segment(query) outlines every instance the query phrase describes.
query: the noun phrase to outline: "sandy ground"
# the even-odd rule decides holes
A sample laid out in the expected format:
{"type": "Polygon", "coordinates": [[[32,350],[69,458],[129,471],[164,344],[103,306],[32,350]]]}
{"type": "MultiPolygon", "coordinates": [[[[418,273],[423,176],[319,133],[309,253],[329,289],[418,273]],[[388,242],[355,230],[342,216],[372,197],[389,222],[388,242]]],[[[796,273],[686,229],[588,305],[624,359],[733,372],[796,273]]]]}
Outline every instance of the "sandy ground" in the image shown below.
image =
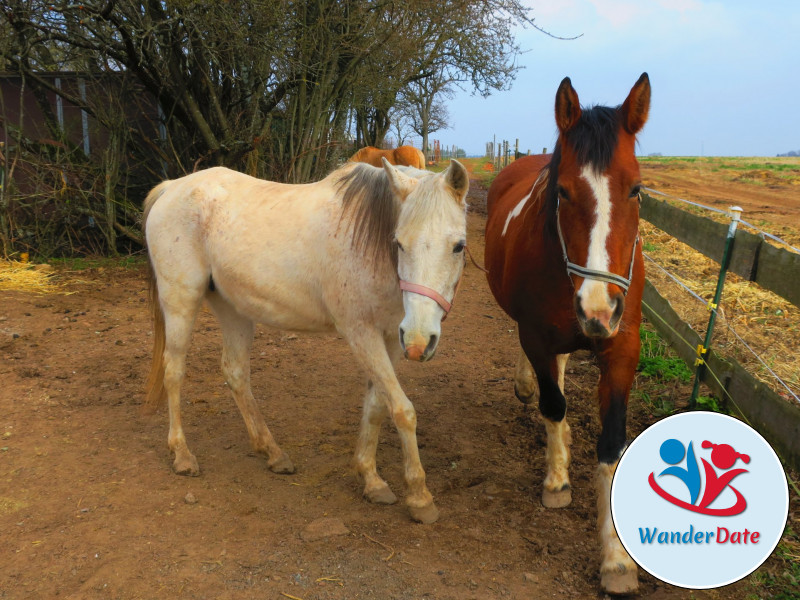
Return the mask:
{"type": "MultiPolygon", "coordinates": [[[[515,326],[496,306],[482,273],[470,265],[435,359],[428,364],[399,364],[401,383],[418,410],[420,453],[442,518],[433,525],[412,524],[402,503],[388,507],[367,504],[351,469],[364,381],[343,340],[259,329],[253,352],[253,389],[271,428],[299,470],[292,476],[273,475],[251,451],[245,430],[219,370],[220,336],[214,319],[204,311],[196,327],[184,390],[184,416],[188,442],[200,461],[201,477],[184,479],[171,473],[165,410],[147,418],[139,413],[152,345],[143,269],[106,269],[70,274],[72,295],[35,296],[17,291],[0,294],[0,598],[139,598],[450,599],[599,597],[599,549],[595,532],[594,450],[598,427],[594,397],[597,372],[588,354],[575,354],[568,367],[569,418],[573,429],[572,506],[546,511],[539,501],[544,473],[544,429],[538,414],[514,399],[512,378],[517,349],[515,326]]],[[[657,599],[744,598],[755,590],[748,579],[714,592],[677,589],[640,572],[641,597],[657,599]]],[[[402,498],[401,450],[394,430],[385,425],[378,454],[383,475],[402,498]]],[[[476,257],[483,256],[483,194],[475,189],[469,221],[470,244],[476,257]]],[[[628,434],[634,436],[655,419],[633,393],[628,434]]],[[[681,387],[657,387],[640,377],[635,388],[683,403],[689,391],[681,387]]]]}

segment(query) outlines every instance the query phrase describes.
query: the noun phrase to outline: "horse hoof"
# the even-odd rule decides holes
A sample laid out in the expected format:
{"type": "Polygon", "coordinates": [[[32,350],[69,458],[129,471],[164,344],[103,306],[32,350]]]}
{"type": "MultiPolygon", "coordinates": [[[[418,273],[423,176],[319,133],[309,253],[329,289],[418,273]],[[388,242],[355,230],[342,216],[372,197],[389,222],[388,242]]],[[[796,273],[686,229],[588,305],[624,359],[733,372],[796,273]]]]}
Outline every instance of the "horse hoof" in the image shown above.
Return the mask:
{"type": "Polygon", "coordinates": [[[601,574],[601,585],[604,592],[611,595],[629,595],[638,592],[638,578],[636,568],[632,570],[627,570],[623,572],[617,571],[601,574]]]}
{"type": "Polygon", "coordinates": [[[568,485],[557,491],[552,491],[544,489],[542,493],[542,504],[547,508],[562,508],[568,506],[572,501],[571,489],[568,485]]]}
{"type": "Polygon", "coordinates": [[[386,484],[383,486],[369,491],[365,490],[364,494],[370,503],[390,505],[397,503],[397,497],[386,484]]]}
{"type": "Polygon", "coordinates": [[[173,464],[173,469],[176,474],[184,476],[192,476],[194,477],[199,476],[200,472],[198,463],[196,459],[193,455],[188,456],[190,457],[176,458],[173,464]]]}
{"type": "Polygon", "coordinates": [[[425,507],[418,507],[408,506],[410,515],[413,520],[424,524],[431,524],[438,520],[439,516],[439,510],[433,502],[425,507]]]}
{"type": "Polygon", "coordinates": [[[514,387],[514,391],[515,395],[520,402],[527,405],[533,403],[536,395],[535,392],[528,395],[523,395],[520,391],[516,383],[515,383],[514,387]]]}
{"type": "Polygon", "coordinates": [[[282,453],[280,457],[274,461],[270,461],[268,464],[269,469],[276,474],[291,474],[295,473],[295,467],[286,453],[282,453]]]}

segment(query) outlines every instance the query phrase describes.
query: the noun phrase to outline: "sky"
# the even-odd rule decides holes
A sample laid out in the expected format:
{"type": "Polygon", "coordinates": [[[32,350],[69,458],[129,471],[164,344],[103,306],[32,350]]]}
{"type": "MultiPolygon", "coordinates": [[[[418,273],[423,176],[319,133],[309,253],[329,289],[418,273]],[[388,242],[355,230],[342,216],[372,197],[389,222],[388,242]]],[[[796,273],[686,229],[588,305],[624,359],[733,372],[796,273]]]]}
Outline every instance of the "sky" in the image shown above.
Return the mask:
{"type": "Polygon", "coordinates": [[[520,70],[509,91],[495,92],[487,99],[461,90],[447,103],[452,127],[430,135],[443,145],[460,147],[470,155],[483,155],[487,141],[519,138],[521,151],[537,153],[554,145],[557,136],[553,113],[556,90],[564,76],[569,76],[583,106],[621,104],[642,72],[648,72],[653,89],[649,122],[639,136],[638,155],[659,153],[665,156],[773,156],[800,148],[800,0],[524,0],[533,10],[536,25],[557,36],[582,36],[573,41],[556,40],[530,28],[518,30],[517,39],[524,52],[519,58],[520,70]]]}

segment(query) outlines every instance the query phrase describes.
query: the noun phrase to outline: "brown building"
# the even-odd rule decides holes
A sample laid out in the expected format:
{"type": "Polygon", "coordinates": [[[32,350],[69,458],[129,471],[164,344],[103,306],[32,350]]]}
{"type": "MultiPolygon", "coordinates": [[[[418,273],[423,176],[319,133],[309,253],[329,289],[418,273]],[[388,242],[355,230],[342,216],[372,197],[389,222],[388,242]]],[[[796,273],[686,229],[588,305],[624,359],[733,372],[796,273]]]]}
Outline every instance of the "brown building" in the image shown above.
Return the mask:
{"type": "Polygon", "coordinates": [[[164,154],[166,131],[158,101],[123,72],[92,75],[70,72],[49,72],[23,78],[20,74],[0,73],[0,207],[4,212],[4,245],[57,254],[68,252],[61,247],[68,242],[74,252],[74,240],[79,240],[77,251],[104,251],[103,245],[116,244],[117,232],[134,232],[135,220],[146,191],[165,176],[164,154]],[[48,235],[61,241],[41,240],[43,220],[52,220],[48,235]]]}

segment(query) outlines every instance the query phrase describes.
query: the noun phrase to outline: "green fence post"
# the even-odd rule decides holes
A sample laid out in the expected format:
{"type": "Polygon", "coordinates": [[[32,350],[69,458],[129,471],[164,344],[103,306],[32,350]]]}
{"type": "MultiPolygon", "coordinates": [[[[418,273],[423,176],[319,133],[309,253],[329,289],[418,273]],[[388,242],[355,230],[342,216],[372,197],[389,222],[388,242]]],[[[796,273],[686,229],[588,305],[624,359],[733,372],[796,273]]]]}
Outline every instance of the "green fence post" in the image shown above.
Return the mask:
{"type": "Polygon", "coordinates": [[[709,304],[710,315],[707,329],[703,344],[697,347],[697,358],[695,362],[696,370],[694,384],[689,403],[689,409],[695,409],[699,386],[706,370],[706,359],[710,347],[717,311],[725,281],[736,232],[742,211],[742,207],[734,206],[730,209],[731,222],[727,233],[720,271],[713,299],[709,304]]]}

